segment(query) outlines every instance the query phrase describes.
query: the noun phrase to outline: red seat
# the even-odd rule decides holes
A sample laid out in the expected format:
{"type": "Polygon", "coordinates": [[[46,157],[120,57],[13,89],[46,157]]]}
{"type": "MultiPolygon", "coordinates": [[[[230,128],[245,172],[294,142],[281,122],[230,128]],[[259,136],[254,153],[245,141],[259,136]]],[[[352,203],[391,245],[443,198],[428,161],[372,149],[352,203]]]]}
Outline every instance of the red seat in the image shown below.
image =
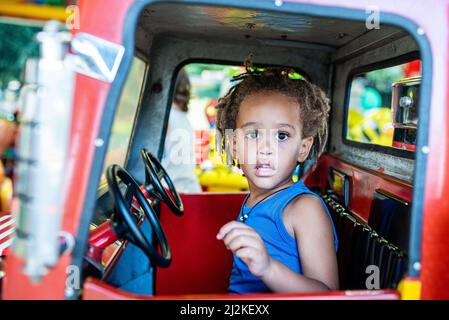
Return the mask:
{"type": "Polygon", "coordinates": [[[233,260],[231,252],[226,249],[222,241],[216,240],[216,235],[221,226],[237,217],[246,193],[225,194],[211,193],[203,193],[201,194],[181,194],[185,210],[183,217],[178,217],[171,213],[165,205],[161,206],[160,219],[170,245],[173,256],[172,264],[166,269],[158,268],[156,275],[156,295],[185,294],[226,293],[233,260]]]}

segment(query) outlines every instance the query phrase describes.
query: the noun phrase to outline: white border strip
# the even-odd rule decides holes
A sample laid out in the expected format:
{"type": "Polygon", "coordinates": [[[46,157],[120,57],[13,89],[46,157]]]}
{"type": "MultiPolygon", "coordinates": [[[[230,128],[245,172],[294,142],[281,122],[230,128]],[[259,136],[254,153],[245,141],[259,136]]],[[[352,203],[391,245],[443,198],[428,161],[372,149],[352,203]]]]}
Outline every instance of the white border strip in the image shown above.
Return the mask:
{"type": "Polygon", "coordinates": [[[5,228],[15,224],[15,220],[13,217],[11,220],[5,223],[0,225],[0,230],[6,229],[5,228]]]}
{"type": "Polygon", "coordinates": [[[8,247],[12,245],[13,238],[12,240],[12,238],[2,244],[0,244],[0,256],[4,255],[3,254],[3,251],[8,248],[8,247]]]}

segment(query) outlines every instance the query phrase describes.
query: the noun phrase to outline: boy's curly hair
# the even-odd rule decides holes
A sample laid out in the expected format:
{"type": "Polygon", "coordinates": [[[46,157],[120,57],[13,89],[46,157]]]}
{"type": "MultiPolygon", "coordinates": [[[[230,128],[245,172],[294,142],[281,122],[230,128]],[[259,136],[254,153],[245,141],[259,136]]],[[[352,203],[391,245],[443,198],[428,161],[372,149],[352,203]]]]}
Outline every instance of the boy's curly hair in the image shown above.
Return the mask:
{"type": "Polygon", "coordinates": [[[330,108],[329,101],[322,89],[306,80],[292,69],[279,67],[261,68],[255,68],[249,58],[245,62],[246,72],[235,77],[230,81],[241,81],[230,89],[226,95],[218,101],[216,119],[217,137],[221,137],[216,140],[216,148],[221,155],[224,147],[226,151],[226,163],[231,164],[233,159],[229,159],[229,145],[227,145],[227,130],[236,128],[236,121],[241,103],[247,97],[258,92],[265,91],[275,91],[296,99],[299,105],[303,137],[314,137],[313,145],[307,159],[311,159],[312,155],[316,155],[316,159],[321,155],[325,148],[328,134],[328,120],[330,108]]]}

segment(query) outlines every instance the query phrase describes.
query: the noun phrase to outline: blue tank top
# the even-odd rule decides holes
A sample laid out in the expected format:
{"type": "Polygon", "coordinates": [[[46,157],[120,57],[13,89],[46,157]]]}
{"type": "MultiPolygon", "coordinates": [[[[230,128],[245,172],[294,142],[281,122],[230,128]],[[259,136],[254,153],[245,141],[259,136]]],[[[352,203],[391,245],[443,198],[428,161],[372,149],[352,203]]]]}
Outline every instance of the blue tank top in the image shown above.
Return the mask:
{"type": "MultiPolygon", "coordinates": [[[[337,251],[338,247],[338,241],[334,225],[330,214],[327,207],[324,202],[319,196],[308,189],[301,180],[273,195],[255,206],[244,223],[254,229],[260,236],[263,240],[269,255],[295,272],[302,274],[301,264],[296,240],[289,234],[282,220],[282,212],[289,202],[301,194],[312,194],[320,199],[331,221],[333,230],[335,250],[337,251]]],[[[252,275],[245,263],[234,255],[234,263],[230,278],[230,284],[228,289],[230,293],[251,293],[272,292],[259,277],[252,275]]],[[[243,203],[241,212],[237,220],[238,222],[242,214],[248,214],[252,207],[245,206],[248,195],[243,203]]]]}

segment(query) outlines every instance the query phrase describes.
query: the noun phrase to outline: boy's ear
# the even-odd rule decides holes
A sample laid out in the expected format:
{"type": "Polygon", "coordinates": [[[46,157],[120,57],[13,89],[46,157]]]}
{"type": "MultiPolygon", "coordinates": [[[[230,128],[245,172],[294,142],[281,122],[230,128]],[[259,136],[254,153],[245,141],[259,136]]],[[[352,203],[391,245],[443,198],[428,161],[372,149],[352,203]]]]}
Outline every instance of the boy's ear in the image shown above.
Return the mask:
{"type": "Polygon", "coordinates": [[[302,139],[300,146],[298,155],[297,159],[300,163],[304,162],[307,158],[309,154],[314,141],[314,138],[312,137],[309,137],[302,139]]]}

